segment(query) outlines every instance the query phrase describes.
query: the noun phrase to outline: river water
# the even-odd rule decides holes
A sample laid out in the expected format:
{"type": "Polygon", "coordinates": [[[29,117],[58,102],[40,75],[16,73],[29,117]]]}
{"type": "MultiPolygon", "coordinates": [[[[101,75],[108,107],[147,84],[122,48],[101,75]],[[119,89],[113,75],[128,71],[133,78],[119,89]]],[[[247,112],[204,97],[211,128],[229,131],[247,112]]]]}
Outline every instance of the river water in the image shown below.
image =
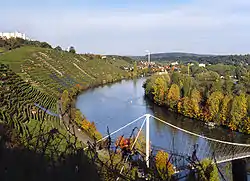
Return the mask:
{"type": "MultiPolygon", "coordinates": [[[[142,86],[146,79],[142,78],[143,79],[129,80],[124,80],[115,84],[107,85],[88,90],[78,96],[76,103],[76,107],[80,109],[82,113],[86,116],[89,121],[94,121],[98,130],[104,135],[107,133],[107,126],[110,132],[114,131],[135,119],[147,113],[155,116],[165,121],[192,132],[209,137],[221,140],[243,143],[250,143],[249,136],[238,133],[233,133],[226,129],[220,127],[216,127],[212,129],[206,126],[203,122],[189,119],[172,112],[168,112],[166,108],[157,106],[144,97],[144,90],[142,86]]],[[[206,140],[193,136],[168,126],[154,119],[150,119],[150,140],[152,145],[155,150],[159,149],[170,150],[183,154],[192,154],[193,149],[193,145],[198,144],[201,151],[196,154],[200,159],[206,154],[212,153],[206,140]]],[[[133,128],[137,127],[139,128],[143,121],[143,119],[117,133],[115,136],[121,136],[119,135],[129,136],[133,128]]]]}

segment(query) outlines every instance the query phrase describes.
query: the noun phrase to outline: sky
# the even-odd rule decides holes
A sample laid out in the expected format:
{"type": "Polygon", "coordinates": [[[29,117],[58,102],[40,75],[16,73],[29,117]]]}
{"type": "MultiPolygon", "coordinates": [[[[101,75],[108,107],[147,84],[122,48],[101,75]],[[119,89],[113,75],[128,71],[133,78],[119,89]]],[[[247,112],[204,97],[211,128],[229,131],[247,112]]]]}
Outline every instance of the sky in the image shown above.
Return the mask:
{"type": "Polygon", "coordinates": [[[164,52],[185,52],[207,54],[243,54],[250,53],[250,0],[66,0],[45,0],[41,1],[27,0],[0,0],[0,32],[9,32],[18,31],[24,33],[29,37],[41,41],[46,41],[53,46],[59,45],[65,49],[70,46],[74,46],[78,53],[116,54],[123,55],[145,55],[147,50],[153,53],[164,52]]]}

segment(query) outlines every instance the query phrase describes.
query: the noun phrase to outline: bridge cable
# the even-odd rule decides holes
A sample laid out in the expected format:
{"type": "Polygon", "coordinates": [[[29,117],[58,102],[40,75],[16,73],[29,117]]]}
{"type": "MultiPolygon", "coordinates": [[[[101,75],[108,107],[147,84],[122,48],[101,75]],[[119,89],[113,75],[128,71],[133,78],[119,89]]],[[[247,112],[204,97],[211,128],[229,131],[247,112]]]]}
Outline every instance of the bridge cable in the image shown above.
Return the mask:
{"type": "Polygon", "coordinates": [[[222,143],[231,145],[240,146],[250,147],[250,144],[235,143],[233,142],[223,141],[211,138],[201,135],[194,133],[178,127],[161,119],[156,117],[152,115],[150,116],[154,118],[157,120],[158,120],[163,123],[170,126],[171,127],[175,128],[186,133],[202,138],[212,141],[222,143]]]}
{"type": "MultiPolygon", "coordinates": [[[[123,126],[109,134],[98,140],[96,143],[98,143],[102,141],[116,133],[121,130],[138,121],[142,118],[146,116],[144,115],[142,116],[141,116],[138,118],[123,126]]],[[[85,150],[89,148],[90,147],[88,146],[83,149],[85,150]]]]}
{"type": "MultiPolygon", "coordinates": [[[[145,118],[139,130],[135,139],[135,140],[132,145],[131,149],[132,151],[137,141],[140,134],[145,123],[147,118],[145,118]]],[[[120,173],[121,175],[125,166],[123,165],[120,171],[120,173]]],[[[129,157],[129,154],[126,158],[125,163],[126,163],[129,157]]],[[[118,181],[119,180],[119,176],[116,180],[118,181]]]]}

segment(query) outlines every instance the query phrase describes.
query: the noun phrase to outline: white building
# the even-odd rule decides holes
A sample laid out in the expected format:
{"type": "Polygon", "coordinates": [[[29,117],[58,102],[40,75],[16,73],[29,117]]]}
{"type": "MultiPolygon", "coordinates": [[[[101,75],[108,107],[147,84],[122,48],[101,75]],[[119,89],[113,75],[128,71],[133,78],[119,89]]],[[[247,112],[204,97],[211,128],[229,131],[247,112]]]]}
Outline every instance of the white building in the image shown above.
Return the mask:
{"type": "Polygon", "coordinates": [[[3,38],[7,39],[12,38],[18,38],[27,39],[25,34],[24,34],[17,32],[9,32],[11,33],[7,32],[0,32],[0,37],[3,38]]]}
{"type": "Polygon", "coordinates": [[[176,62],[172,62],[171,65],[178,65],[178,64],[177,60],[176,62]]]}
{"type": "Polygon", "coordinates": [[[200,66],[198,67],[205,67],[207,65],[202,63],[198,65],[200,66]]]}

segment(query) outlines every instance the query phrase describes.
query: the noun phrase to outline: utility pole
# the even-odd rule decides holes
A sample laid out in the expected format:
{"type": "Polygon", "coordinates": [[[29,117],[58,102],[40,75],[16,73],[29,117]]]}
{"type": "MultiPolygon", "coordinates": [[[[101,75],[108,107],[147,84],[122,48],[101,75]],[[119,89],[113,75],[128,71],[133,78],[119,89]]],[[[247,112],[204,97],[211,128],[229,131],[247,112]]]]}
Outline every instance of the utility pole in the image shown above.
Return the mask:
{"type": "Polygon", "coordinates": [[[146,164],[149,169],[149,163],[150,149],[150,139],[149,136],[150,138],[149,131],[150,131],[149,126],[150,114],[146,114],[146,164]]]}
{"type": "Polygon", "coordinates": [[[146,51],[148,55],[148,63],[150,63],[150,52],[151,51],[147,50],[146,51]]]}

